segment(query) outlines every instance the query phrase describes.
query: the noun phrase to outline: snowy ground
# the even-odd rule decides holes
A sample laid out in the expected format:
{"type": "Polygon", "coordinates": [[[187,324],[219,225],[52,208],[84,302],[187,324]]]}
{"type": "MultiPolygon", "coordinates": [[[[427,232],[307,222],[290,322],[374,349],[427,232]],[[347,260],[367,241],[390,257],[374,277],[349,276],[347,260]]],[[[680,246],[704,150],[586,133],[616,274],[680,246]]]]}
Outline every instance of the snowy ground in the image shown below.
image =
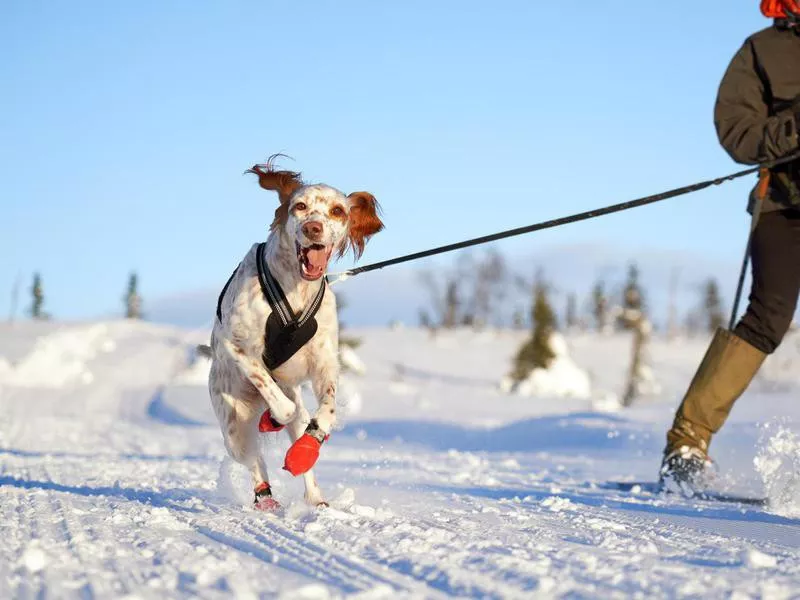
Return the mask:
{"type": "Polygon", "coordinates": [[[519,333],[447,333],[434,340],[418,330],[359,330],[365,344],[358,351],[369,371],[362,377],[350,376],[342,383],[343,426],[325,446],[317,471],[332,507],[317,513],[302,504],[302,484],[279,469],[288,440],[265,439],[276,495],[286,508],[277,515],[250,511],[250,488],[243,470],[227,463],[205,390],[206,363],[194,360],[192,349],[206,334],[137,323],[0,324],[0,598],[441,598],[800,598],[800,403],[796,400],[800,354],[793,337],[773,356],[712,447],[724,486],[732,493],[771,497],[769,508],[613,491],[602,486],[609,480],[653,480],[666,429],[679,396],[703,353],[707,339],[656,343],[651,354],[662,392],[625,411],[615,410],[602,394],[621,392],[630,349],[627,337],[567,336],[574,362],[591,373],[595,399],[531,398],[504,394],[497,387],[521,338],[519,333]]]}

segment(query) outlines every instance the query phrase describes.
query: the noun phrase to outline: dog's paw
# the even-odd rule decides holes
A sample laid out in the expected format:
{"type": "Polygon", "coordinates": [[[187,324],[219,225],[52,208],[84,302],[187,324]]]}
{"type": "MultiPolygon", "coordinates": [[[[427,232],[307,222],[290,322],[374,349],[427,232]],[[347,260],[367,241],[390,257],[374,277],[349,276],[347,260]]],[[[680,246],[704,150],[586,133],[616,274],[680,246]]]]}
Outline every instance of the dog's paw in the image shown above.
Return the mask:
{"type": "Polygon", "coordinates": [[[263,433],[279,432],[284,429],[285,425],[282,424],[273,419],[270,411],[268,408],[261,416],[258,426],[259,431],[263,433]]]}
{"type": "Polygon", "coordinates": [[[320,508],[329,506],[329,503],[325,500],[323,495],[320,489],[316,487],[317,488],[307,491],[304,497],[305,504],[311,507],[320,508]]]}
{"type": "Polygon", "coordinates": [[[285,463],[283,468],[295,476],[303,474],[310,470],[314,465],[319,457],[321,442],[307,433],[301,436],[289,449],[285,457],[285,463]]]}
{"type": "Polygon", "coordinates": [[[281,509],[281,505],[278,501],[271,497],[266,497],[260,499],[254,503],[253,508],[258,511],[263,512],[275,512],[281,509]]]}

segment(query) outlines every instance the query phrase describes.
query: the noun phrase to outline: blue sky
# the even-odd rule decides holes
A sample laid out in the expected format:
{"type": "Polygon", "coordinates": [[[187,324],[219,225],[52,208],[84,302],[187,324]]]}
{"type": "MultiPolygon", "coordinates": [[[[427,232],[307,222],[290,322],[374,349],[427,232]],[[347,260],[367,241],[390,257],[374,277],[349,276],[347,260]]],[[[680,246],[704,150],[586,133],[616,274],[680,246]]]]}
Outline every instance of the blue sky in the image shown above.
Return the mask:
{"type": "MultiPolygon", "coordinates": [[[[219,290],[249,245],[263,238],[277,200],[241,172],[277,151],[294,158],[282,164],[346,191],[369,189],[381,202],[387,229],[369,244],[364,263],[637,197],[739,169],[717,144],[711,115],[718,83],[730,59],[747,35],[770,24],[758,11],[758,3],[665,3],[421,2],[135,2],[28,0],[0,4],[0,269],[0,318],[9,312],[11,290],[18,276],[27,290],[33,270],[42,272],[49,311],[59,318],[89,318],[119,311],[128,273],[137,270],[146,303],[196,290],[219,290]]],[[[731,264],[734,279],[748,225],[745,205],[750,179],[661,204],[500,243],[496,247],[533,272],[537,254],[558,247],[617,247],[621,252],[695,256],[699,264],[731,264]]]]}

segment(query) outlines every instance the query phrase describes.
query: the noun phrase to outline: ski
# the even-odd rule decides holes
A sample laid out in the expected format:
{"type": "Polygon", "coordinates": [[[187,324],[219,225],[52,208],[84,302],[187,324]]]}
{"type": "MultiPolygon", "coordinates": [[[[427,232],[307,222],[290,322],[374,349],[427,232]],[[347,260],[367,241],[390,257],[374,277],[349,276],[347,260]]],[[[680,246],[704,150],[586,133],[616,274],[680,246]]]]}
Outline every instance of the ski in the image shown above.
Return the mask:
{"type": "Polygon", "coordinates": [[[669,490],[656,481],[633,481],[629,482],[615,481],[610,481],[600,485],[601,488],[636,494],[640,493],[653,495],[658,494],[665,494],[682,497],[689,500],[701,500],[749,505],[763,507],[768,506],[768,499],[748,496],[742,496],[710,490],[699,491],[690,496],[669,490]]]}

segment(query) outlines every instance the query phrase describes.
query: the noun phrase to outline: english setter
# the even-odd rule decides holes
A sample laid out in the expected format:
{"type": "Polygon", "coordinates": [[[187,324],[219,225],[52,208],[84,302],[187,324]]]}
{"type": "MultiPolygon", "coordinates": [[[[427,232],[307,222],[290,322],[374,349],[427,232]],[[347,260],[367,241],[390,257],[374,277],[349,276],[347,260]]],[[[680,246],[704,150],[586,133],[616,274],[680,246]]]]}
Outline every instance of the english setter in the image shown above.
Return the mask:
{"type": "Polygon", "coordinates": [[[349,248],[359,259],[369,238],[384,227],[378,215],[379,206],[372,194],[360,191],[346,195],[329,185],[304,183],[297,172],[274,170],[272,157],[264,164],[257,164],[246,172],[257,175],[261,188],[277,192],[280,201],[265,244],[254,244],[236,269],[220,295],[209,349],[211,361],[208,388],[229,456],[250,470],[255,492],[255,508],[269,511],[279,507],[271,492],[265,459],[258,450],[257,435],[286,429],[292,443],[285,457],[284,468],[295,476],[304,475],[305,501],[314,507],[327,505],[311,469],[336,422],[335,400],[339,373],[338,346],[338,323],[335,297],[326,284],[325,274],[332,255],[342,256],[349,248]],[[319,405],[312,418],[301,400],[300,385],[309,379],[319,405]]]}

